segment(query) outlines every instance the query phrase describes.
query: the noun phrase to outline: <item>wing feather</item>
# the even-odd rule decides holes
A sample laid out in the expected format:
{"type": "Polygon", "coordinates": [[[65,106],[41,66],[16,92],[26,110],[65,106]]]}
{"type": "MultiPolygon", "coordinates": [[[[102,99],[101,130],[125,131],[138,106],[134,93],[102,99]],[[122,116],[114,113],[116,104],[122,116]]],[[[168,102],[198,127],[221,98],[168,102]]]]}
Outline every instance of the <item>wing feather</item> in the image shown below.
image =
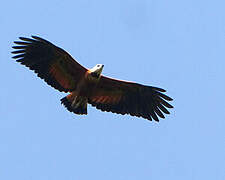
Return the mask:
{"type": "Polygon", "coordinates": [[[169,111],[165,108],[174,108],[166,101],[172,101],[172,98],[164,94],[165,90],[163,89],[151,86],[147,86],[131,82],[123,81],[118,80],[102,76],[98,84],[97,88],[89,98],[89,103],[93,106],[103,111],[110,111],[114,113],[123,114],[129,114],[133,116],[142,117],[146,119],[150,120],[154,119],[155,121],[159,121],[158,117],[165,118],[164,113],[169,115],[169,111]]]}
{"type": "Polygon", "coordinates": [[[84,75],[87,69],[82,66],[78,63],[65,51],[46,40],[36,36],[32,36],[32,38],[20,37],[19,39],[22,41],[15,41],[14,43],[19,46],[12,46],[16,50],[12,52],[15,56],[13,58],[30,69],[37,73],[37,76],[45,80],[46,82],[57,90],[66,92],[71,91],[75,89],[78,82],[84,75]]]}

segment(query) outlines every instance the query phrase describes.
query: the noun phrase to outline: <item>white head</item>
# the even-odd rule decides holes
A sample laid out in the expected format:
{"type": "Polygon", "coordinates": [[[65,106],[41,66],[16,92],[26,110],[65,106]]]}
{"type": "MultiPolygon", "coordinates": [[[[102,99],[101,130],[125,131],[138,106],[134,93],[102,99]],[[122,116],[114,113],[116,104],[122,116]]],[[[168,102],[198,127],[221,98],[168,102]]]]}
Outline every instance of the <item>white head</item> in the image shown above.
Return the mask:
{"type": "Polygon", "coordinates": [[[95,78],[99,78],[103,69],[104,65],[100,64],[95,65],[92,69],[90,69],[91,74],[90,72],[90,74],[95,78]]]}

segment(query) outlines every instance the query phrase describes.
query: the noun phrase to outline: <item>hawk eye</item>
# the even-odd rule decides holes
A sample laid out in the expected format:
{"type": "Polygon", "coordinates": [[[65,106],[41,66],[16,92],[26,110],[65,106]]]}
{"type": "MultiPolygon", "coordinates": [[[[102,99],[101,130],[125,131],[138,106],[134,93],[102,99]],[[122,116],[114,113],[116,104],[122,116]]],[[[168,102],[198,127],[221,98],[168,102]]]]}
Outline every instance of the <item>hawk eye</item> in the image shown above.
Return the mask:
{"type": "Polygon", "coordinates": [[[100,65],[97,65],[97,67],[100,67],[100,65]]]}

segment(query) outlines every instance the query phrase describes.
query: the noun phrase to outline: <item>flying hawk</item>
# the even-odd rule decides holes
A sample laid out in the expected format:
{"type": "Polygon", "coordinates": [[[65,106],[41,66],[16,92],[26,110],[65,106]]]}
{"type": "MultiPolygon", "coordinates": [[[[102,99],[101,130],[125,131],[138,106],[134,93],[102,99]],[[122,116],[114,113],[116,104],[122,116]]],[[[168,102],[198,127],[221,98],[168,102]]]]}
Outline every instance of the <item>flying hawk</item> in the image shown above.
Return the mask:
{"type": "Polygon", "coordinates": [[[157,87],[147,86],[132,82],[117,80],[101,75],[104,65],[98,64],[91,69],[87,69],[82,66],[65,51],[44,39],[33,35],[32,38],[19,37],[20,41],[13,42],[18,45],[12,47],[16,50],[11,53],[16,54],[13,58],[18,62],[32,70],[42,79],[57,90],[70,93],[67,96],[61,99],[61,103],[71,112],[78,114],[87,114],[87,105],[88,103],[100,110],[110,112],[121,114],[129,114],[133,116],[141,117],[150,120],[154,119],[155,121],[159,121],[158,116],[161,118],[165,118],[163,113],[169,114],[168,108],[174,108],[166,101],[171,101],[173,99],[164,94],[165,90],[157,87]]]}

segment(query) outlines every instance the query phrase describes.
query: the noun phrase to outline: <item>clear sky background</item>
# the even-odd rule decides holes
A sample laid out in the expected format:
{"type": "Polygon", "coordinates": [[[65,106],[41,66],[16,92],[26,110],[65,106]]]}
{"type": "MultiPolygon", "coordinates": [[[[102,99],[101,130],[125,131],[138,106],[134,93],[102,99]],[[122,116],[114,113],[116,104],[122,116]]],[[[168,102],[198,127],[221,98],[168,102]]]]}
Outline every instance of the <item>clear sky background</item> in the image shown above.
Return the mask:
{"type": "Polygon", "coordinates": [[[101,0],[47,1],[43,0],[35,1],[22,0],[14,1],[1,1],[0,14],[0,30],[1,34],[0,49],[0,153],[0,179],[5,180],[88,180],[92,179],[103,180],[198,180],[225,180],[225,27],[225,0],[169,0],[101,0]],[[144,119],[102,112],[90,106],[88,110],[88,116],[77,116],[67,111],[60,103],[60,99],[66,95],[50,87],[33,73],[13,60],[10,53],[13,42],[20,36],[27,37],[31,35],[37,35],[47,39],[67,51],[83,65],[90,68],[99,63],[105,64],[102,74],[117,78],[165,88],[168,95],[174,98],[173,104],[175,108],[171,112],[166,118],[158,123],[148,121],[144,119]]]}

